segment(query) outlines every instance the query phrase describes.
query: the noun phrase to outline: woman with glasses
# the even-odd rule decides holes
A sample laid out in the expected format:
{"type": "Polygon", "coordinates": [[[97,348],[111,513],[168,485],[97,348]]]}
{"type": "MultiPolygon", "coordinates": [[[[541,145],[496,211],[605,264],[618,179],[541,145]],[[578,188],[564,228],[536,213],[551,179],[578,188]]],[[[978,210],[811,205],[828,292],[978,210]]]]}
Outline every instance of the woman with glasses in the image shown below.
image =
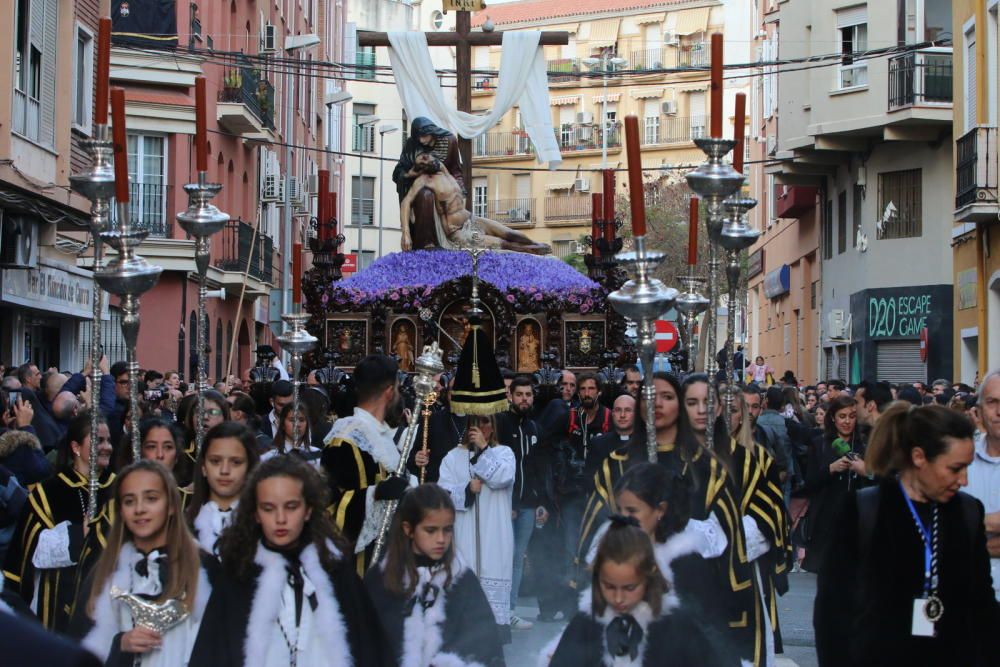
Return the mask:
{"type": "Polygon", "coordinates": [[[99,524],[87,522],[91,447],[97,447],[96,463],[99,469],[98,502],[99,511],[109,499],[114,475],[108,468],[112,449],[109,430],[105,421],[100,418],[96,438],[92,438],[90,413],[85,412],[70,421],[64,442],[60,450],[56,475],[34,486],[7,553],[3,569],[5,591],[16,593],[35,613],[46,628],[59,632],[67,631],[76,591],[76,573],[84,540],[91,530],[99,530],[99,524]]]}
{"type": "Polygon", "coordinates": [[[510,605],[513,568],[513,527],[511,522],[512,494],[516,468],[515,456],[510,448],[497,442],[495,416],[470,415],[460,444],[446,455],[441,465],[438,484],[449,493],[457,511],[454,540],[460,557],[477,575],[491,607],[502,638],[506,644],[510,642],[510,605]]]}

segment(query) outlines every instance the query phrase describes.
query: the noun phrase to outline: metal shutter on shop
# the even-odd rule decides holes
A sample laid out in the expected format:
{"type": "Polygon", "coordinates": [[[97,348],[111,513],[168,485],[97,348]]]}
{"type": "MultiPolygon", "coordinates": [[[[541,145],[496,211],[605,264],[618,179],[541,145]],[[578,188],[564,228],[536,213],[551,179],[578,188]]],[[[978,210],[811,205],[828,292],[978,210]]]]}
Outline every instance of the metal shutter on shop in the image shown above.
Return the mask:
{"type": "Polygon", "coordinates": [[[837,362],[837,374],[835,378],[847,382],[848,378],[848,351],[847,346],[837,346],[837,351],[838,355],[837,362]]]}
{"type": "Polygon", "coordinates": [[[904,341],[884,341],[876,343],[877,369],[877,380],[899,383],[926,382],[927,378],[927,372],[926,363],[920,360],[920,340],[908,340],[904,341]]]}
{"type": "Polygon", "coordinates": [[[834,356],[834,347],[825,348],[825,374],[824,379],[828,380],[839,379],[846,381],[847,377],[847,346],[837,346],[836,351],[838,356],[834,356]]]}

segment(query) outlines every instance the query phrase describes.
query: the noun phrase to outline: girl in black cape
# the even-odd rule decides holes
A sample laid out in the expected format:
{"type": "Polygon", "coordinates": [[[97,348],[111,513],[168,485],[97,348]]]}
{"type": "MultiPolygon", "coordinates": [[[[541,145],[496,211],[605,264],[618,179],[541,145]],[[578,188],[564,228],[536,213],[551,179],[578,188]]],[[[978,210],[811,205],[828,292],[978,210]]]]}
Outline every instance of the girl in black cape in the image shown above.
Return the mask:
{"type": "Polygon", "coordinates": [[[504,658],[492,611],[474,573],[461,562],[454,547],[453,536],[455,510],[449,494],[436,484],[424,484],[407,492],[398,507],[390,534],[386,557],[366,574],[365,583],[382,623],[390,653],[399,667],[462,667],[476,665],[504,667],[504,658]]]}
{"type": "Polygon", "coordinates": [[[539,664],[554,667],[691,667],[712,667],[736,663],[720,655],[718,645],[682,606],[678,597],[670,589],[657,563],[652,542],[634,518],[614,515],[607,531],[600,539],[593,565],[591,589],[582,594],[579,608],[560,637],[542,651],[539,664]]]}
{"type": "Polygon", "coordinates": [[[254,667],[327,667],[379,667],[386,664],[381,627],[368,596],[346,555],[349,547],[336,530],[325,510],[328,504],[326,484],[310,465],[294,457],[280,456],[259,465],[244,490],[231,525],[223,531],[218,544],[222,566],[188,667],[254,667]]]}

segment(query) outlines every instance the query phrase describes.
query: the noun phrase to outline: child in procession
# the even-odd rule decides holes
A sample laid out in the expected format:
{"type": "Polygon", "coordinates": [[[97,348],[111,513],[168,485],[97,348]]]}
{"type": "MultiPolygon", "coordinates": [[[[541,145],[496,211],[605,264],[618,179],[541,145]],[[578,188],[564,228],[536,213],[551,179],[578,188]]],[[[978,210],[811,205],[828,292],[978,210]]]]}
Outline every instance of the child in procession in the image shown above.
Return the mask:
{"type": "Polygon", "coordinates": [[[140,657],[143,667],[174,667],[187,664],[211,590],[206,568],[212,564],[210,558],[201,554],[183,519],[179,493],[172,475],[160,464],[146,459],[124,468],[117,479],[114,498],[115,515],[107,545],[86,581],[76,605],[73,621],[73,634],[83,637],[82,644],[111,667],[129,667],[140,657]],[[136,622],[132,610],[122,594],[156,605],[171,605],[184,611],[183,619],[162,633],[136,622]]]}
{"type": "Polygon", "coordinates": [[[690,615],[681,608],[679,599],[670,589],[656,562],[652,543],[635,518],[613,515],[610,526],[600,539],[592,569],[592,587],[581,595],[579,608],[560,637],[542,651],[540,663],[554,667],[669,667],[710,667],[733,664],[719,655],[716,647],[690,615]]]}
{"type": "Polygon", "coordinates": [[[208,431],[196,466],[192,498],[185,512],[198,542],[204,551],[217,555],[216,545],[222,530],[229,525],[248,477],[259,461],[255,435],[242,425],[234,422],[223,422],[208,431]]]}
{"type": "Polygon", "coordinates": [[[277,456],[258,465],[244,489],[230,525],[223,531],[218,547],[223,567],[190,662],[191,667],[328,667],[379,667],[386,663],[381,629],[371,601],[346,555],[349,548],[335,528],[325,510],[328,504],[326,484],[312,467],[293,456],[277,456]]]}
{"type": "Polygon", "coordinates": [[[391,656],[400,667],[460,667],[471,665],[503,667],[504,658],[492,611],[475,575],[458,556],[453,539],[456,511],[449,494],[436,484],[424,484],[406,492],[398,506],[390,533],[385,557],[366,573],[365,583],[384,629],[391,656]]]}

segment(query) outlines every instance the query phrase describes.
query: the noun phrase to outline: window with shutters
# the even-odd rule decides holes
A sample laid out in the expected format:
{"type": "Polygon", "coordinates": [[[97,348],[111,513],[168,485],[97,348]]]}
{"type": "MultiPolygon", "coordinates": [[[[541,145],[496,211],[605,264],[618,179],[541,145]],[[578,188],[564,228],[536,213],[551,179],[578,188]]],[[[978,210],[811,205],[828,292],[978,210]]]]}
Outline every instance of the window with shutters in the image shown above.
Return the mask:
{"type": "Polygon", "coordinates": [[[833,229],[832,200],[827,200],[825,204],[822,226],[823,237],[822,244],[823,259],[826,260],[832,259],[833,253],[833,229]]]}
{"type": "Polygon", "coordinates": [[[879,173],[879,208],[878,239],[916,238],[922,236],[922,171],[918,169],[879,173]]]}
{"type": "MultiPolygon", "coordinates": [[[[169,227],[166,215],[167,188],[166,169],[166,139],[162,136],[130,133],[127,137],[130,199],[128,206],[130,218],[153,237],[164,237],[168,235],[169,227]]],[[[112,216],[117,215],[116,209],[112,209],[112,216]]]]}
{"type": "Polygon", "coordinates": [[[74,128],[89,135],[91,130],[93,67],[93,34],[81,25],[77,23],[74,62],[72,107],[72,122],[74,128]]]}
{"type": "Polygon", "coordinates": [[[356,53],[356,78],[362,80],[373,80],[377,77],[375,68],[376,62],[375,46],[358,46],[356,53]]]}
{"type": "Polygon", "coordinates": [[[839,77],[838,88],[843,89],[866,86],[868,82],[868,70],[867,61],[857,61],[855,55],[868,49],[867,5],[858,5],[837,10],[837,26],[841,57],[841,62],[838,73],[839,77]]]}
{"type": "Polygon", "coordinates": [[[965,64],[966,74],[964,86],[965,130],[970,130],[977,125],[977,71],[975,26],[974,25],[964,34],[965,64]]]}
{"type": "Polygon", "coordinates": [[[354,120],[353,127],[353,136],[352,149],[357,152],[374,152],[375,138],[375,123],[371,123],[364,125],[360,125],[360,117],[374,115],[376,110],[376,105],[368,104],[355,103],[352,108],[354,120]]]}
{"type": "Polygon", "coordinates": [[[847,195],[846,190],[840,192],[838,196],[838,210],[837,214],[838,220],[838,254],[843,254],[846,250],[847,224],[847,195]]]}
{"type": "Polygon", "coordinates": [[[473,213],[478,216],[482,217],[486,217],[487,211],[487,179],[484,177],[478,177],[473,179],[473,213]]]}
{"type": "Polygon", "coordinates": [[[54,133],[58,0],[17,0],[15,12],[14,61],[14,88],[11,131],[29,140],[51,148],[55,142],[54,133]]]}
{"type": "Polygon", "coordinates": [[[352,178],[352,195],[351,208],[352,212],[351,221],[351,225],[373,225],[374,195],[375,177],[366,176],[359,180],[358,175],[352,178]]]}
{"type": "Polygon", "coordinates": [[[689,94],[689,110],[691,138],[693,139],[705,137],[706,131],[705,92],[693,92],[689,94]]]}
{"type": "Polygon", "coordinates": [[[856,247],[858,242],[858,237],[861,230],[862,218],[862,206],[864,194],[864,187],[860,185],[854,185],[853,190],[852,213],[852,247],[856,247]]]}

